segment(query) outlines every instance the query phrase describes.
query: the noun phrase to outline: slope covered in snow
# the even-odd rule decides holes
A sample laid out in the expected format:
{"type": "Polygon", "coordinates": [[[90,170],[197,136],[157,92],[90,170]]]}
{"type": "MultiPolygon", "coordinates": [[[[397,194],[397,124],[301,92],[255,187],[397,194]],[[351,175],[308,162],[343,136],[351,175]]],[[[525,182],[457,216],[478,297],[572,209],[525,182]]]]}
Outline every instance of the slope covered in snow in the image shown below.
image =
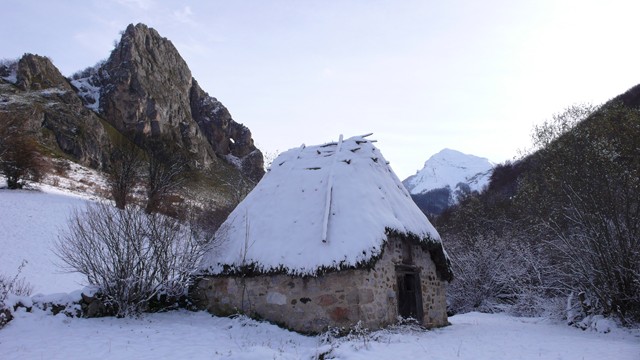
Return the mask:
{"type": "Polygon", "coordinates": [[[432,156],[425,162],[424,167],[413,175],[404,180],[403,184],[412,195],[420,195],[428,193],[435,190],[443,189],[447,189],[449,193],[449,206],[457,202],[458,192],[482,191],[488,184],[493,170],[494,164],[487,159],[472,155],[465,154],[455,150],[448,149],[444,149],[432,156]]]}
{"type": "Polygon", "coordinates": [[[282,270],[298,275],[314,275],[319,269],[356,266],[380,254],[389,229],[404,234],[411,234],[422,241],[440,243],[439,235],[422,212],[412,201],[408,193],[371,140],[357,136],[341,141],[315,146],[304,146],[284,152],[273,162],[270,170],[247,197],[229,216],[216,235],[218,246],[207,254],[201,267],[205,272],[218,274],[228,265],[235,270],[245,266],[255,266],[258,271],[282,270]]]}
{"type": "Polygon", "coordinates": [[[24,259],[25,263],[21,271],[20,277],[33,286],[34,293],[45,293],[69,292],[83,287],[85,278],[79,274],[65,272],[55,264],[59,261],[52,251],[52,246],[60,230],[66,228],[68,219],[75,210],[81,211],[89,201],[96,201],[106,190],[105,180],[99,172],[71,162],[56,160],[54,167],[67,169],[62,173],[52,173],[45,176],[42,183],[29,185],[32,190],[6,190],[6,181],[0,175],[0,275],[13,279],[24,259]]]}
{"type": "Polygon", "coordinates": [[[11,278],[15,276],[23,260],[26,262],[20,275],[33,286],[34,293],[46,293],[67,292],[82,288],[84,277],[76,273],[63,273],[56,264],[57,258],[52,252],[52,246],[58,235],[58,231],[66,225],[67,219],[75,209],[81,210],[86,204],[87,200],[83,198],[72,196],[68,193],[48,193],[39,191],[19,190],[0,190],[0,260],[0,273],[11,278]]]}

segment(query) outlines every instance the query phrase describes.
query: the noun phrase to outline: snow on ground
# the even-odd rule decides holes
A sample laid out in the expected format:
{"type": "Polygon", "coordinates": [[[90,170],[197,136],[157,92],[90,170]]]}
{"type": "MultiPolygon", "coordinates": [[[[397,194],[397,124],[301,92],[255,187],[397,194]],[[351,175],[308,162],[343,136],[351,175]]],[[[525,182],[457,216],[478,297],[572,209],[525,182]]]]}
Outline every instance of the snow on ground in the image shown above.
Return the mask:
{"type": "Polygon", "coordinates": [[[640,359],[640,333],[632,334],[624,330],[614,329],[615,333],[604,334],[593,332],[587,332],[539,318],[517,318],[502,314],[468,313],[450,317],[451,326],[422,333],[383,335],[377,340],[366,345],[349,343],[342,344],[332,352],[337,358],[350,359],[394,358],[433,359],[582,359],[640,359]],[[360,345],[359,352],[352,351],[360,345]],[[378,357],[381,353],[388,356],[378,357]]]}
{"type": "Polygon", "coordinates": [[[51,247],[57,237],[59,229],[64,227],[68,217],[74,209],[80,209],[86,205],[86,200],[82,198],[59,193],[48,193],[30,190],[0,190],[0,273],[9,277],[14,277],[23,260],[28,261],[20,274],[34,287],[34,293],[45,293],[68,292],[81,288],[83,277],[78,274],[61,273],[60,269],[54,263],[57,259],[52,253],[51,247]]]}
{"type": "Polygon", "coordinates": [[[57,160],[55,166],[64,170],[47,175],[43,181],[43,183],[38,185],[43,191],[50,193],[56,193],[96,200],[104,197],[108,192],[108,187],[106,179],[99,171],[71,162],[64,160],[57,160]]]}
{"type": "MultiPolygon", "coordinates": [[[[515,318],[506,315],[470,313],[451,317],[451,326],[430,331],[399,329],[385,330],[323,342],[323,336],[308,337],[241,317],[227,318],[212,317],[208,313],[181,311],[146,315],[136,319],[101,318],[97,319],[68,318],[61,314],[55,316],[34,308],[31,314],[20,308],[15,314],[15,319],[0,330],[0,359],[174,359],[313,359],[325,352],[325,358],[344,359],[531,359],[640,359],[640,333],[617,329],[605,334],[589,330],[585,331],[541,319],[515,318]]],[[[88,196],[40,184],[41,191],[18,191],[0,190],[0,272],[9,276],[14,275],[23,258],[29,261],[22,274],[35,288],[35,293],[49,294],[74,291],[82,288],[83,277],[77,274],[60,274],[54,264],[56,260],[50,246],[72,210],[87,205],[88,196]]],[[[91,174],[70,176],[92,182],[91,174]]],[[[81,169],[72,170],[73,174],[82,174],[81,169]]],[[[78,186],[71,182],[69,188],[78,186]]]]}
{"type": "Polygon", "coordinates": [[[68,292],[83,288],[84,277],[76,273],[64,273],[55,263],[59,261],[52,251],[52,244],[56,240],[60,230],[65,229],[68,218],[75,209],[80,210],[91,200],[99,199],[98,193],[106,187],[104,179],[97,171],[83,167],[74,163],[68,163],[64,174],[49,174],[42,183],[31,185],[31,190],[11,190],[1,189],[6,186],[4,179],[0,181],[0,274],[10,278],[15,276],[22,262],[26,259],[26,263],[22,270],[20,276],[33,286],[34,294],[41,293],[47,294],[51,293],[68,292]]]}
{"type": "Polygon", "coordinates": [[[146,315],[138,319],[101,318],[97,319],[70,319],[61,315],[53,316],[40,312],[34,313],[18,312],[16,318],[0,331],[0,357],[5,359],[191,359],[313,359],[326,352],[325,358],[342,359],[524,359],[598,359],[640,359],[640,335],[616,329],[608,334],[586,332],[560,324],[554,324],[538,319],[514,318],[506,315],[470,313],[451,317],[452,326],[431,331],[418,331],[409,329],[383,330],[362,336],[334,339],[329,343],[323,342],[321,336],[310,337],[283,330],[273,325],[257,322],[243,317],[225,318],[213,317],[204,312],[174,312],[146,315]]]}
{"type": "Polygon", "coordinates": [[[120,319],[112,318],[90,319],[71,319],[61,316],[22,313],[4,329],[0,331],[0,356],[4,359],[156,359],[215,359],[219,358],[238,359],[305,359],[316,347],[316,339],[282,330],[272,325],[260,323],[244,318],[217,318],[203,312],[194,313],[181,311],[145,316],[139,319],[120,319]]]}

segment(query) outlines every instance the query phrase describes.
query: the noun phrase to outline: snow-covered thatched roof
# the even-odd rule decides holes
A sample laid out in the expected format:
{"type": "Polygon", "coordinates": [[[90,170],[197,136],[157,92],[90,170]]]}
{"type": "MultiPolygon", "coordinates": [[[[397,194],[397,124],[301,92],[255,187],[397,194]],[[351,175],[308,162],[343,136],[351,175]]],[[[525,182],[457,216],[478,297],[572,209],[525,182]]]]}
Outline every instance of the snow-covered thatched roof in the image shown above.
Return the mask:
{"type": "Polygon", "coordinates": [[[440,263],[448,263],[437,232],[413,201],[380,152],[366,136],[357,136],[347,139],[316,146],[302,146],[283,153],[274,160],[269,171],[232,213],[216,234],[214,245],[205,256],[201,265],[201,272],[212,274],[230,273],[247,270],[260,273],[283,272],[295,275],[316,275],[326,270],[358,267],[376,260],[380,254],[389,232],[409,236],[440,256],[440,263]]]}

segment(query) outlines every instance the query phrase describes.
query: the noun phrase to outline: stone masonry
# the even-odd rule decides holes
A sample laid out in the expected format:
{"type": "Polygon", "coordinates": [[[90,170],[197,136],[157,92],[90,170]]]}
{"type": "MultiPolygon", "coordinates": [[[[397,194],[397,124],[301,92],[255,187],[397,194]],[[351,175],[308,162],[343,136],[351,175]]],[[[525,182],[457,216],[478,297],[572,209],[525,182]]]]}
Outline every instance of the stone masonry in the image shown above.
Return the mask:
{"type": "Polygon", "coordinates": [[[249,277],[227,276],[210,276],[200,280],[193,295],[200,306],[217,315],[243,313],[256,318],[261,318],[304,333],[316,333],[324,331],[331,327],[352,327],[360,321],[362,325],[370,329],[377,329],[397,322],[399,313],[398,304],[398,284],[396,267],[400,266],[411,267],[419,274],[423,317],[417,320],[427,327],[437,327],[447,325],[445,286],[436,273],[436,268],[428,252],[423,251],[419,245],[396,237],[389,237],[382,256],[371,270],[363,269],[338,271],[315,277],[301,277],[286,275],[262,275],[249,277]]]}

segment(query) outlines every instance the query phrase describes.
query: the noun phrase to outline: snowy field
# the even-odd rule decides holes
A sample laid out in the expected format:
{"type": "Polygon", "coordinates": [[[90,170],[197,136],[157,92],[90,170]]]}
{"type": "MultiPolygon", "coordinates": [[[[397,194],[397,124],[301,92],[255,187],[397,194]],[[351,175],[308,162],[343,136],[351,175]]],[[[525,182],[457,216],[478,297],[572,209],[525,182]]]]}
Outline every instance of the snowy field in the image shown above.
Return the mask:
{"type": "Polygon", "coordinates": [[[62,273],[62,269],[56,267],[57,258],[51,253],[51,247],[57,236],[59,230],[65,226],[69,215],[76,209],[81,210],[85,205],[87,200],[82,198],[61,193],[48,193],[25,190],[0,190],[0,273],[9,277],[15,276],[22,262],[26,261],[21,274],[33,287],[34,294],[39,293],[47,294],[58,292],[68,292],[81,288],[83,277],[78,274],[62,273]]]}
{"type": "Polygon", "coordinates": [[[309,337],[283,330],[275,326],[243,318],[234,319],[213,317],[203,312],[192,313],[182,311],[147,315],[139,319],[70,319],[61,315],[53,316],[42,313],[21,313],[0,332],[0,358],[5,359],[276,359],[315,359],[320,353],[327,353],[324,358],[345,359],[518,359],[635,360],[640,359],[640,337],[618,329],[606,334],[582,331],[577,329],[536,319],[513,318],[505,315],[472,313],[450,317],[451,326],[431,331],[416,331],[409,329],[385,330],[348,338],[335,339],[330,343],[323,342],[321,337],[309,337]]]}
{"type": "MultiPolygon", "coordinates": [[[[640,333],[615,328],[609,333],[583,331],[542,319],[516,318],[501,314],[467,314],[450,317],[451,326],[431,331],[418,331],[407,328],[393,329],[326,341],[321,337],[307,337],[281,329],[276,326],[243,318],[217,318],[203,312],[175,312],[146,315],[137,319],[73,319],[60,315],[54,316],[39,310],[29,313],[19,310],[15,319],[0,331],[0,359],[282,359],[313,359],[325,352],[325,358],[344,359],[533,359],[640,359],[640,333]]],[[[43,186],[43,191],[16,191],[0,190],[0,273],[12,277],[23,259],[29,261],[21,273],[34,287],[34,293],[49,294],[82,289],[83,278],[77,274],[63,274],[55,265],[56,259],[51,252],[51,245],[73,209],[82,208],[88,199],[43,186]]]]}

